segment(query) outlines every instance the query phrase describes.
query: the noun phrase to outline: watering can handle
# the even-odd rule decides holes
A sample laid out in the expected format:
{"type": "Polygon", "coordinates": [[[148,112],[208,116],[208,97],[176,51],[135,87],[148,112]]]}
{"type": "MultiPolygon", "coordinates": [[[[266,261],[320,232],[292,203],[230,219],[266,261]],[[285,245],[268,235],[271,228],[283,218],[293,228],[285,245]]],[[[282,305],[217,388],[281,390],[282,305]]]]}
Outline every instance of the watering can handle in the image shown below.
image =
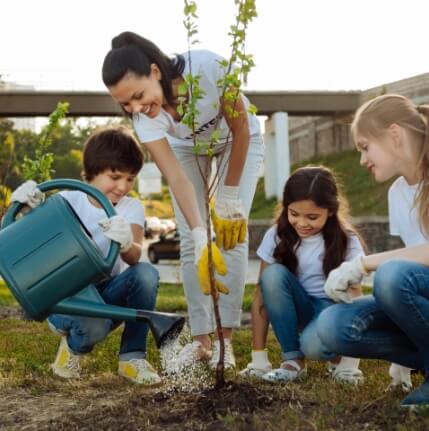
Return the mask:
{"type": "MultiPolygon", "coordinates": [[[[56,179],[41,183],[37,187],[43,192],[58,189],[79,190],[91,196],[102,206],[108,217],[116,216],[116,211],[111,203],[102,192],[90,185],[81,181],[72,179],[56,179]]],[[[5,215],[2,221],[2,229],[14,222],[16,216],[25,204],[17,202],[14,202],[5,215]]],[[[105,261],[109,268],[113,267],[117,257],[119,249],[119,245],[117,242],[111,241],[110,249],[106,258],[105,261]]]]}

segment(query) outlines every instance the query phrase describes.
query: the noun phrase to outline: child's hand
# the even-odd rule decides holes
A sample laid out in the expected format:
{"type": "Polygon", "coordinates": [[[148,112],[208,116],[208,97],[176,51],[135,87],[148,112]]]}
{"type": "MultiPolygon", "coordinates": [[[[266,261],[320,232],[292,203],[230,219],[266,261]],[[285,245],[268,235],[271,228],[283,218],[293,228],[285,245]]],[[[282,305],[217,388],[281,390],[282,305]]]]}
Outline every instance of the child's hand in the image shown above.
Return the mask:
{"type": "Polygon", "coordinates": [[[45,197],[44,193],[37,188],[37,184],[34,180],[29,180],[22,184],[12,193],[11,198],[11,202],[19,202],[27,205],[33,208],[38,206],[44,201],[45,197]]]}
{"type": "MultiPolygon", "coordinates": [[[[195,246],[195,260],[194,262],[197,267],[197,273],[201,290],[205,295],[209,295],[211,292],[210,279],[208,263],[208,253],[207,236],[204,228],[200,227],[192,229],[192,234],[195,246]]],[[[227,272],[227,268],[223,257],[219,249],[214,242],[211,246],[214,268],[217,273],[224,276],[227,272]]],[[[229,290],[225,285],[218,280],[215,280],[215,285],[217,292],[228,294],[229,290]]]]}
{"type": "Polygon", "coordinates": [[[134,239],[130,223],[126,221],[123,217],[117,215],[112,217],[101,220],[98,223],[106,237],[120,244],[120,249],[121,253],[125,253],[131,249],[134,243],[134,239]]]}
{"type": "Polygon", "coordinates": [[[329,273],[328,277],[325,284],[324,289],[327,296],[337,302],[352,303],[352,297],[348,290],[351,285],[359,284],[367,273],[362,263],[362,256],[359,255],[352,260],[344,262],[337,268],[329,273]]]}
{"type": "Polygon", "coordinates": [[[216,234],[216,242],[218,247],[222,247],[226,250],[232,249],[236,246],[237,242],[241,243],[245,241],[247,229],[247,218],[241,201],[238,197],[238,187],[224,186],[223,193],[219,195],[211,210],[213,222],[213,226],[216,234]]]}

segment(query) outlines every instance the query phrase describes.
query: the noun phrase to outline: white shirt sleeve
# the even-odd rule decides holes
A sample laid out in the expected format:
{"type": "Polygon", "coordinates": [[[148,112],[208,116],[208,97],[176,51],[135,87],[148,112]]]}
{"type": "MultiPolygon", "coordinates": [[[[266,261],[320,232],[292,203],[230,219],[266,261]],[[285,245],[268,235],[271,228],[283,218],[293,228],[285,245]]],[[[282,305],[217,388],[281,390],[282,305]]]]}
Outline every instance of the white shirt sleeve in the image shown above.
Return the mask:
{"type": "Polygon", "coordinates": [[[134,128],[140,140],[143,144],[146,143],[162,139],[167,137],[167,133],[170,127],[168,116],[162,109],[156,118],[149,118],[143,114],[139,113],[133,115],[133,122],[134,128]]]}
{"type": "Polygon", "coordinates": [[[144,206],[138,200],[133,198],[126,197],[121,200],[116,209],[118,214],[122,216],[127,221],[131,224],[135,224],[140,226],[144,229],[144,218],[145,220],[144,211],[144,206]]]}
{"type": "Polygon", "coordinates": [[[278,243],[277,230],[277,226],[272,226],[265,234],[261,243],[256,252],[259,258],[268,263],[271,264],[275,263],[276,261],[273,256],[274,251],[278,243]]]}
{"type": "Polygon", "coordinates": [[[363,247],[360,241],[358,236],[351,234],[349,237],[348,241],[348,245],[347,252],[345,260],[348,261],[352,260],[355,257],[359,255],[365,254],[363,247]]]}

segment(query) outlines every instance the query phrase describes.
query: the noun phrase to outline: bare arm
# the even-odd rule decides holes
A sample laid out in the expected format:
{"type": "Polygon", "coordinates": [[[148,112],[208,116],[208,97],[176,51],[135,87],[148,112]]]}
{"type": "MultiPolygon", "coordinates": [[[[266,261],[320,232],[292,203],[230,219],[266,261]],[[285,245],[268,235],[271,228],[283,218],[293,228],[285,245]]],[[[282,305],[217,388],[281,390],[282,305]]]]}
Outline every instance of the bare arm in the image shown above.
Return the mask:
{"type": "Polygon", "coordinates": [[[176,158],[167,140],[163,139],[145,144],[145,146],[151,155],[152,158],[166,179],[185,218],[191,230],[192,229],[199,226],[203,226],[196,198],[195,190],[192,184],[188,178],[181,165],[176,158]]]}
{"type": "Polygon", "coordinates": [[[429,266],[429,243],[422,245],[404,248],[365,256],[362,258],[362,262],[366,269],[370,271],[374,271],[383,263],[390,260],[403,260],[412,261],[424,265],[429,266]]]}
{"type": "Polygon", "coordinates": [[[134,239],[133,246],[125,253],[121,253],[121,257],[123,261],[127,263],[128,265],[132,265],[139,262],[141,256],[143,236],[144,232],[142,227],[136,224],[131,224],[131,227],[134,239]]]}
{"type": "Polygon", "coordinates": [[[225,179],[225,185],[232,186],[238,186],[241,178],[247,156],[250,136],[249,132],[248,115],[241,96],[240,94],[235,104],[230,102],[222,102],[221,107],[224,116],[232,134],[232,141],[231,154],[225,179]],[[227,105],[239,113],[238,118],[232,118],[225,109],[227,105]]]}
{"type": "MultiPolygon", "coordinates": [[[[265,349],[267,342],[267,338],[269,323],[267,315],[264,307],[262,293],[259,284],[257,284],[254,294],[254,296],[251,308],[252,336],[252,346],[253,350],[261,350],[265,349]]],[[[261,260],[259,276],[258,279],[260,279],[261,275],[264,270],[269,264],[261,260]]]]}

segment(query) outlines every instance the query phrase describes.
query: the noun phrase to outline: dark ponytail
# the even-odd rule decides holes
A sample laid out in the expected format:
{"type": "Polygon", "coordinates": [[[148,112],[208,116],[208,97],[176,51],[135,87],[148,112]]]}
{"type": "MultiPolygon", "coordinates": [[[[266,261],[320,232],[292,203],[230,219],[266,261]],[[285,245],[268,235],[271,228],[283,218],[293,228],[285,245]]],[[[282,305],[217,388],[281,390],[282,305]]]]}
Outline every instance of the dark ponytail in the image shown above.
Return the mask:
{"type": "Polygon", "coordinates": [[[104,60],[102,68],[102,78],[104,83],[107,87],[111,87],[115,85],[129,72],[134,73],[137,77],[149,76],[151,72],[151,64],[156,64],[161,73],[161,79],[160,83],[165,97],[168,103],[173,103],[172,85],[171,81],[176,78],[182,75],[184,69],[185,63],[184,57],[180,55],[170,58],[165,54],[152,42],[132,32],[123,32],[112,39],[112,48],[107,54],[104,60]]]}

